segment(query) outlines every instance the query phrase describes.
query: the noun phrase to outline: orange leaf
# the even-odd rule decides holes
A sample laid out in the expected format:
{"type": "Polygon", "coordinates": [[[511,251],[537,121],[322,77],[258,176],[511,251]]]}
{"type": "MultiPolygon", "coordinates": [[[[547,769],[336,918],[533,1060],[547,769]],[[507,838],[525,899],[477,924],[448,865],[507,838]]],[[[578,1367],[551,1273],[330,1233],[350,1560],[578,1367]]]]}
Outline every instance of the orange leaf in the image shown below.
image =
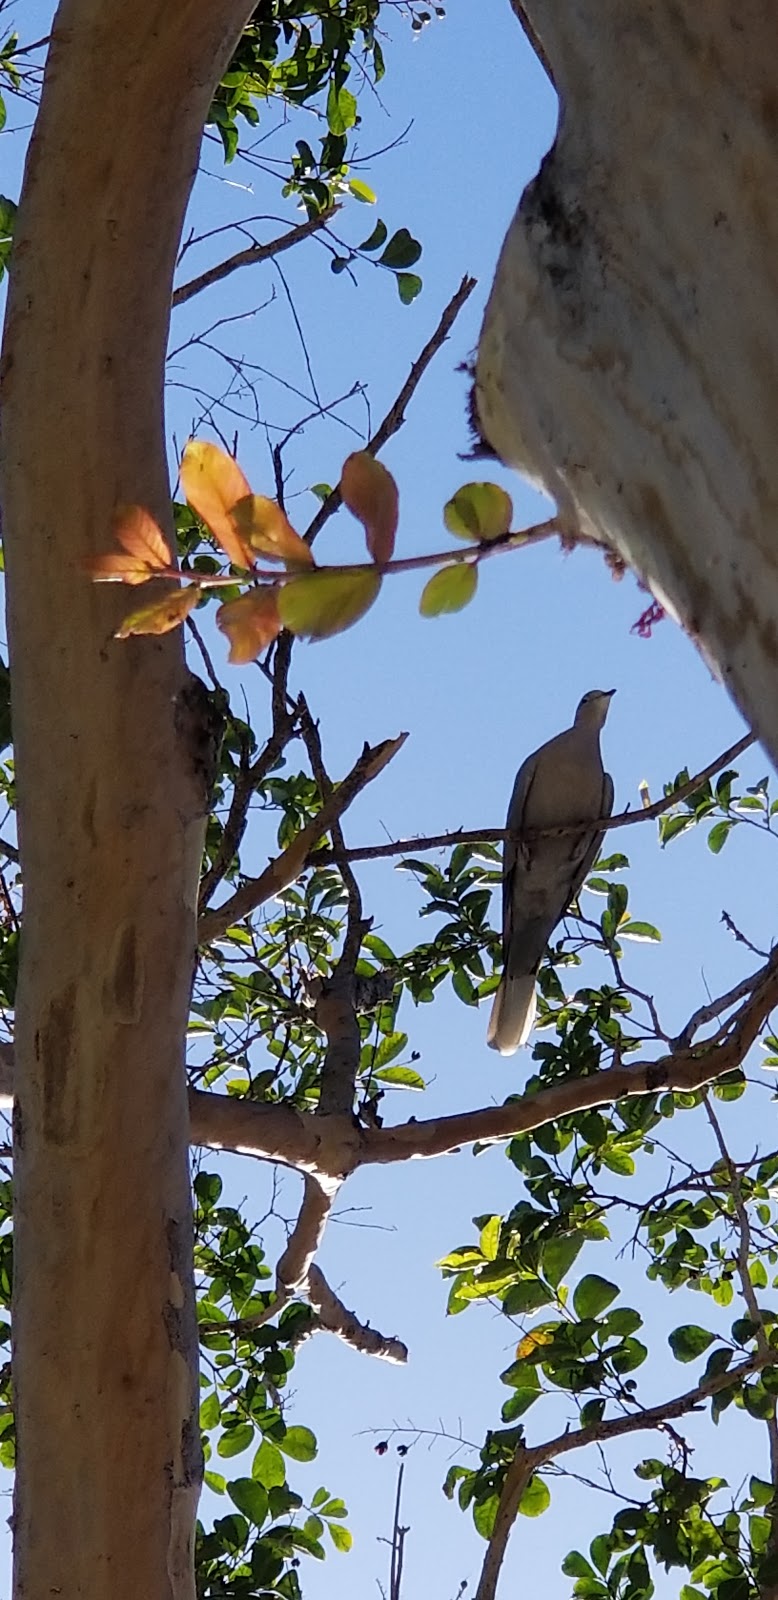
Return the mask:
{"type": "Polygon", "coordinates": [[[364,525],[368,550],[375,563],[384,564],[392,559],[398,520],[398,490],[394,479],[387,469],[366,450],[352,453],[345,461],[341,472],[340,489],[343,503],[364,525]]]}
{"type": "Polygon", "coordinates": [[[83,564],[86,571],[95,582],[120,582],[133,585],[145,583],[153,574],[146,565],[137,558],[123,553],[114,552],[86,559],[83,564]]]}
{"type": "Polygon", "coordinates": [[[183,621],[196,605],[201,596],[200,585],[194,584],[182,589],[171,590],[154,602],[129,614],[115,634],[115,638],[126,638],[132,635],[160,635],[170,631],[183,621]]]}
{"type": "Polygon", "coordinates": [[[208,526],[234,566],[247,569],[253,565],[253,556],[240,536],[230,514],[236,503],[250,494],[250,486],[235,460],[217,446],[207,441],[190,440],[185,448],[180,467],[180,481],[188,503],[208,526]]]}
{"type": "Polygon", "coordinates": [[[123,582],[129,584],[142,584],[160,571],[164,571],[173,565],[173,558],[159,527],[147,511],[140,506],[126,505],[117,508],[113,521],[113,534],[125,553],[113,552],[88,559],[84,565],[95,581],[123,582]]]}
{"type": "Polygon", "coordinates": [[[278,636],[282,625],[278,610],[277,590],[272,585],[264,585],[220,606],[216,614],[216,625],[226,634],[230,641],[229,661],[233,664],[245,664],[251,661],[278,636]]]}
{"type": "Polygon", "coordinates": [[[125,505],[117,508],[114,518],[113,529],[116,540],[128,554],[144,561],[151,570],[169,567],[173,564],[173,557],[157,523],[143,507],[135,505],[125,505]]]}
{"type": "Polygon", "coordinates": [[[278,503],[264,496],[251,494],[244,497],[233,506],[230,515],[239,538],[253,550],[258,551],[273,560],[285,561],[291,567],[309,567],[315,564],[311,549],[292,527],[278,503]]]}

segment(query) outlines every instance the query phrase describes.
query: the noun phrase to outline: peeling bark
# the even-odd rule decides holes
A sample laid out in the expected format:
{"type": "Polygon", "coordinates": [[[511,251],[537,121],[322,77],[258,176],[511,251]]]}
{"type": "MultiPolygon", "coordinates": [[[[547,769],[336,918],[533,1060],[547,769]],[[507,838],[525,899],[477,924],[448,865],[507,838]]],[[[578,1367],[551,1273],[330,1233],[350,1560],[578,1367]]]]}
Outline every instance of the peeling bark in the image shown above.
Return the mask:
{"type": "Polygon", "coordinates": [[[778,86],[775,69],[776,17],[770,0],[712,0],[690,7],[673,0],[512,0],[527,33],[539,46],[560,95],[560,125],[554,146],[525,192],[504,244],[483,327],[477,363],[475,411],[483,438],[502,458],[546,486],[571,533],[599,540],[626,560],[697,641],[774,759],[778,758],[778,324],[778,86]]]}
{"type": "Polygon", "coordinates": [[[16,1017],[14,1373],[18,1458],[14,1520],[16,1600],[57,1594],[65,1600],[188,1600],[194,1593],[192,1542],[201,1470],[183,1049],[196,935],[195,906],[208,792],[207,733],[194,681],[186,675],[180,636],[116,644],[111,637],[127,598],[85,579],[83,558],[107,547],[115,504],[140,501],[165,525],[170,513],[163,430],[162,381],[174,259],[211,92],[251,8],[251,1],[63,0],[56,17],[40,111],[31,142],[19,215],[3,364],[4,519],[25,912],[24,941],[16,1017]]]}

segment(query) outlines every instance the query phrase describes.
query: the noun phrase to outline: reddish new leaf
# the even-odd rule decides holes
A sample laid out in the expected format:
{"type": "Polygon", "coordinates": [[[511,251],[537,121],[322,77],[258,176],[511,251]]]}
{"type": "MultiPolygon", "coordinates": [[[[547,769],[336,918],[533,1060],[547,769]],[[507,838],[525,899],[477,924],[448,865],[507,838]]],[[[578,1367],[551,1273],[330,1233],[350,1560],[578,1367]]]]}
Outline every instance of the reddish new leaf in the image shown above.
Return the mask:
{"type": "Polygon", "coordinates": [[[115,637],[123,639],[133,635],[160,635],[170,631],[181,623],[197,604],[201,596],[200,586],[194,584],[184,588],[173,589],[152,603],[129,614],[116,632],[115,637]]]}
{"type": "Polygon", "coordinates": [[[392,559],[398,522],[398,492],[396,482],[384,465],[367,451],[352,453],[344,462],[340,483],[340,490],[343,503],[364,525],[368,552],[377,564],[382,565],[392,559]]]}
{"type": "Polygon", "coordinates": [[[232,507],[231,518],[240,540],[252,549],[273,560],[284,561],[288,567],[309,567],[315,565],[311,549],[292,527],[278,503],[264,496],[250,494],[241,499],[232,507]]]}
{"type": "Polygon", "coordinates": [[[227,636],[230,642],[229,661],[234,664],[245,664],[251,661],[277,637],[282,625],[278,609],[278,591],[272,586],[263,586],[222,605],[216,613],[216,624],[227,636]]]}
{"type": "Polygon", "coordinates": [[[250,494],[250,486],[236,461],[219,447],[207,441],[191,440],[186,445],[180,467],[180,481],[188,503],[208,526],[234,566],[247,569],[253,565],[253,556],[237,529],[231,513],[236,504],[250,494]]]}

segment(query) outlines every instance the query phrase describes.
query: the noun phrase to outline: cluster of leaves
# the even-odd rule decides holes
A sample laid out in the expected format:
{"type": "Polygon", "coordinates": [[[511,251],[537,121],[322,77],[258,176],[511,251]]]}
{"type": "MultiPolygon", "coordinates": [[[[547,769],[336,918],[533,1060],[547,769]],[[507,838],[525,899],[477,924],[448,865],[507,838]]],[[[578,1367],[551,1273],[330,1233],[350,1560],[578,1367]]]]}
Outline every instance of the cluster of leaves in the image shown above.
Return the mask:
{"type": "MultiPolygon", "coordinates": [[[[411,304],[423,288],[421,276],[407,270],[417,263],[422,253],[422,246],[404,227],[397,230],[389,237],[386,224],[379,218],[371,232],[360,244],[348,250],[346,255],[334,254],[331,260],[331,270],[336,275],[349,270],[353,261],[360,256],[375,258],[375,264],[394,275],[399,296],[402,304],[411,304]]],[[[353,192],[354,186],[353,180],[350,186],[353,192]]],[[[357,198],[366,198],[364,193],[357,198]]]]}
{"type": "Polygon", "coordinates": [[[381,0],[267,0],[259,0],[214,97],[208,120],[218,130],[228,162],[239,148],[239,117],[253,129],[260,120],[256,101],[280,99],[293,108],[321,101],[327,126],[318,161],[304,142],[298,143],[297,157],[285,192],[298,194],[312,215],[328,208],[348,173],[346,162],[348,133],[359,124],[357,101],[347,84],[355,51],[359,50],[362,71],[367,61],[372,65],[374,83],[384,76],[384,59],[375,31],[381,0]]]}
{"type": "MultiPolygon", "coordinates": [[[[220,604],[215,621],[230,640],[230,662],[243,665],[253,660],[276,639],[282,628],[302,638],[321,639],[345,630],[365,615],[378,597],[385,572],[404,568],[393,559],[399,515],[399,496],[394,478],[368,450],[353,452],[343,464],[337,497],[363,525],[370,562],[366,564],[318,568],[308,542],[295,531],[278,501],[253,493],[236,460],[211,442],[190,440],[181,458],[180,481],[190,509],[227,555],[234,573],[251,576],[251,587],[220,604]],[[259,559],[284,565],[284,574],[269,572],[257,565],[259,559]]],[[[236,578],[212,572],[212,557],[193,556],[195,523],[178,513],[188,559],[180,570],[159,527],[143,506],[118,506],[112,531],[121,550],[97,556],[87,564],[94,581],[138,585],[165,580],[161,595],[126,616],[115,636],[161,634],[181,625],[210,589],[227,585],[234,592],[236,578]]],[[[444,520],[450,532],[474,545],[472,554],[447,563],[445,557],[430,557],[430,564],[445,562],[425,586],[419,608],[425,617],[461,609],[476,591],[478,559],[509,538],[513,507],[509,496],[495,484],[475,483],[463,486],[444,508],[444,520]]]]}
{"type": "MultiPolygon", "coordinates": [[[[733,791],[733,783],[739,776],[736,770],[727,769],[714,780],[706,781],[680,803],[662,815],[659,820],[659,837],[663,846],[701,823],[710,823],[707,839],[709,849],[716,855],[720,852],[733,829],[744,824],[755,826],[763,832],[776,834],[774,820],[778,813],[778,799],[771,799],[769,776],[738,793],[733,791]]],[[[669,795],[676,789],[689,782],[689,771],[683,768],[672,784],[665,786],[665,794],[669,795]]]]}
{"type": "Polygon", "coordinates": [[[206,1463],[205,1482],[212,1495],[230,1501],[230,1508],[207,1529],[198,1524],[197,1554],[198,1594],[205,1600],[244,1600],[270,1590],[288,1600],[299,1600],[298,1562],[302,1554],[324,1559],[324,1532],[337,1550],[348,1551],[352,1537],[343,1522],[347,1507],[321,1486],[307,1507],[287,1479],[288,1463],[315,1460],[317,1445],[309,1427],[286,1424],[283,1414],[283,1392],[294,1364],[296,1348],[307,1333],[310,1315],[303,1305],[287,1307],[275,1326],[251,1324],[265,1315],[271,1298],[264,1252],[239,1209],[222,1203],[222,1181],[217,1174],[200,1170],[195,1178],[195,1267],[201,1290],[198,1299],[202,1352],[200,1416],[206,1463]],[[251,1451],[250,1463],[240,1476],[228,1477],[229,1464],[251,1451]]]}
{"type": "Polygon", "coordinates": [[[570,1552],[563,1564],[564,1573],[575,1580],[573,1594],[581,1600],[649,1600],[655,1589],[649,1565],[649,1555],[666,1571],[676,1567],[687,1570],[691,1581],[680,1588],[681,1600],[753,1600],[755,1596],[772,1591],[778,1575],[778,1558],[771,1547],[773,1486],[752,1474],[748,1491],[735,1504],[723,1477],[696,1478],[680,1468],[650,1457],[637,1464],[634,1475],[641,1481],[655,1484],[647,1501],[618,1512],[608,1533],[599,1535],[591,1542],[588,1559],[578,1551],[570,1552]],[[726,1509],[717,1510],[713,1502],[729,1501],[726,1509]]]}

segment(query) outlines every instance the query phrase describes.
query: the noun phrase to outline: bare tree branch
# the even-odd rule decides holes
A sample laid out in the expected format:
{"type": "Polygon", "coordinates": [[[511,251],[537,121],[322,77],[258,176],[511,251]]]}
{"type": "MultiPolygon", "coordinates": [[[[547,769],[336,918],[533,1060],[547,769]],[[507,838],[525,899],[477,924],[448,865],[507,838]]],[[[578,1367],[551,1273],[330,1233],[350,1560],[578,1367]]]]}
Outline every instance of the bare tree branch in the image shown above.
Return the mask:
{"type": "Polygon", "coordinates": [[[326,834],[364,787],[378,775],[404,744],[408,734],[404,733],[375,747],[366,745],[352,770],[334,790],[314,819],[303,827],[285,851],[273,860],[258,878],[246,880],[224,904],[203,914],[199,920],[198,929],[199,943],[206,944],[221,936],[233,924],[245,917],[294,881],[304,869],[313,848],[322,835],[326,834]]]}
{"type": "Polygon", "coordinates": [[[213,266],[174,290],[171,302],[174,308],[188,301],[203,290],[224,279],[239,268],[260,263],[276,256],[294,246],[329,223],[338,208],[334,207],[295,226],[286,233],[264,244],[254,243],[213,266]]]}
{"type": "Polygon", "coordinates": [[[407,1346],[398,1338],[384,1335],[360,1322],[353,1312],[349,1311],[327,1283],[317,1265],[311,1265],[308,1275],[308,1298],[317,1311],[317,1320],[320,1327],[335,1334],[358,1351],[397,1364],[406,1364],[408,1357],[407,1346]]]}
{"type": "MultiPolygon", "coordinates": [[[[335,859],[347,892],[348,904],[346,932],[341,955],[330,978],[319,981],[316,1002],[316,1021],[327,1037],[327,1048],[322,1068],[318,1114],[352,1113],[354,1104],[355,1084],[360,1062],[361,1038],[355,998],[355,970],[363,937],[369,926],[364,920],[361,893],[355,876],[346,858],[346,847],[340,823],[336,818],[331,827],[335,859]]],[[[330,802],[334,786],[325,770],[320,734],[302,695],[299,699],[301,730],[323,804],[330,802]]]]}
{"type": "Polygon", "coordinates": [[[693,1389],[673,1399],[649,1408],[566,1432],[543,1444],[528,1448],[519,1447],[507,1471],[494,1526],[474,1600],[493,1600],[509,1537],[521,1499],[534,1473],[560,1456],[593,1443],[621,1437],[632,1433],[660,1428],[671,1420],[687,1414],[715,1394],[724,1391],[778,1360],[778,1352],[769,1348],[766,1353],[759,1352],[733,1369],[709,1376],[693,1389]]]}
{"type": "MultiPolygon", "coordinates": [[[[507,829],[458,829],[432,836],[414,837],[373,846],[357,847],[347,850],[348,861],[374,860],[452,846],[462,843],[501,842],[508,838],[531,839],[562,836],[590,829],[592,822],[523,830],[520,834],[507,829]]],[[[595,825],[602,832],[656,819],[689,796],[713,775],[727,766],[755,742],[754,734],[747,734],[671,794],[643,809],[625,812],[599,819],[595,825]]],[[[332,851],[321,850],[311,858],[311,864],[329,864],[334,858],[332,851]]]]}
{"type": "MultiPolygon", "coordinates": [[[[461,309],[476,286],[477,280],[465,275],[441,316],[437,327],[411,367],[408,377],[386,415],[364,448],[375,456],[390,438],[401,428],[405,420],[405,411],[425,371],[448,335],[461,309]]],[[[311,545],[321,529],[341,504],[340,489],[336,485],[313,518],[304,536],[311,545]]]]}

